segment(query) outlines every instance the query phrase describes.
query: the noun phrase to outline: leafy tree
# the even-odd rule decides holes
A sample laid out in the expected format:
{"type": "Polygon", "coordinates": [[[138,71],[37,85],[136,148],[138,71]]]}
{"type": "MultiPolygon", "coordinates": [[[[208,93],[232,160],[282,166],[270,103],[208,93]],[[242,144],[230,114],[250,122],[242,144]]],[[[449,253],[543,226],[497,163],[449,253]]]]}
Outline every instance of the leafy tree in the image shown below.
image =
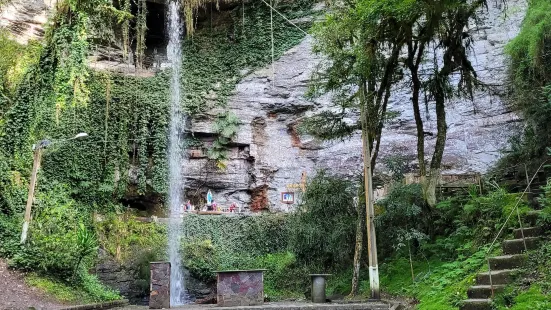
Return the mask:
{"type": "Polygon", "coordinates": [[[435,192],[447,136],[446,112],[445,105],[454,95],[463,95],[472,98],[474,89],[482,84],[476,79],[476,73],[468,58],[468,50],[473,40],[466,31],[471,22],[476,22],[478,12],[486,6],[486,0],[469,1],[463,0],[418,0],[351,0],[333,4],[331,13],[314,30],[316,41],[314,50],[326,57],[314,75],[312,90],[313,95],[332,93],[336,104],[332,111],[326,111],[308,120],[304,126],[310,133],[324,139],[341,139],[350,135],[360,127],[362,131],[364,162],[364,174],[367,184],[371,184],[370,177],[377,158],[389,99],[394,83],[408,79],[402,71],[410,70],[412,90],[412,101],[417,129],[418,157],[426,202],[433,207],[436,203],[435,192]],[[419,107],[421,92],[435,105],[437,121],[437,137],[427,180],[426,175],[424,129],[419,107]],[[345,116],[355,110],[360,112],[359,124],[349,124],[344,121],[345,116]],[[425,80],[420,77],[421,64],[432,55],[425,80]],[[457,85],[452,85],[452,75],[460,75],[457,85]],[[399,58],[403,50],[408,50],[405,59],[399,58]]]}
{"type": "Polygon", "coordinates": [[[430,206],[434,206],[436,202],[435,191],[439,174],[447,136],[446,110],[445,106],[447,102],[455,96],[462,96],[472,99],[474,89],[484,87],[483,83],[478,80],[476,72],[469,59],[468,52],[473,41],[467,30],[471,24],[477,22],[479,12],[487,6],[486,0],[469,1],[461,0],[445,0],[439,1],[424,0],[416,2],[415,20],[408,31],[407,44],[407,55],[404,66],[409,70],[412,93],[412,102],[417,131],[417,151],[425,198],[430,206]],[[425,162],[425,133],[422,118],[420,112],[420,98],[422,94],[425,99],[425,104],[434,103],[436,112],[437,124],[436,142],[429,168],[428,179],[424,179],[428,172],[425,162]],[[453,85],[452,76],[459,76],[458,82],[453,85]],[[426,68],[420,66],[428,59],[430,59],[426,68]],[[426,76],[423,80],[420,75],[421,71],[426,76]]]}
{"type": "Polygon", "coordinates": [[[376,161],[389,98],[394,84],[398,81],[410,81],[412,92],[412,102],[417,130],[417,147],[420,170],[423,181],[426,200],[432,206],[436,204],[435,191],[447,135],[446,103],[455,96],[464,96],[472,99],[474,89],[482,86],[468,57],[468,52],[473,40],[466,30],[473,22],[477,23],[479,11],[486,6],[486,1],[444,0],[439,1],[429,0],[412,1],[408,0],[359,0],[342,2],[316,29],[316,50],[328,58],[320,67],[314,78],[314,93],[335,93],[337,112],[323,112],[304,126],[313,132],[316,127],[321,138],[332,139],[349,136],[355,129],[364,128],[363,136],[368,136],[368,147],[372,152],[371,167],[376,161]],[[429,168],[425,165],[425,132],[420,110],[421,95],[426,99],[426,104],[433,103],[436,111],[437,125],[436,143],[429,168]],[[360,110],[360,124],[348,124],[343,121],[344,116],[355,108],[360,110]],[[458,82],[453,85],[452,76],[459,76],[458,82]],[[401,58],[401,51],[407,51],[406,56],[401,58]],[[409,71],[409,77],[402,72],[409,71]],[[425,180],[427,172],[430,176],[425,180]]]}
{"type": "MultiPolygon", "coordinates": [[[[336,111],[327,111],[306,121],[305,127],[312,135],[325,139],[337,139],[349,136],[357,129],[361,129],[364,164],[364,184],[368,186],[365,191],[366,197],[366,208],[373,208],[368,196],[372,190],[372,174],[377,158],[392,85],[400,79],[399,64],[399,57],[405,43],[408,27],[403,26],[409,22],[409,13],[413,8],[413,3],[409,1],[389,1],[363,0],[335,4],[333,12],[326,16],[326,20],[318,25],[314,30],[316,40],[315,51],[322,54],[326,60],[320,64],[313,78],[312,95],[330,93],[334,95],[336,111]],[[357,124],[346,124],[343,119],[346,114],[353,111],[361,115],[357,124]]],[[[357,294],[359,266],[361,255],[361,233],[357,231],[356,250],[354,261],[354,272],[351,295],[357,294]]],[[[359,218],[357,228],[363,230],[363,219],[359,218]]],[[[367,229],[372,230],[370,222],[367,229]]]]}

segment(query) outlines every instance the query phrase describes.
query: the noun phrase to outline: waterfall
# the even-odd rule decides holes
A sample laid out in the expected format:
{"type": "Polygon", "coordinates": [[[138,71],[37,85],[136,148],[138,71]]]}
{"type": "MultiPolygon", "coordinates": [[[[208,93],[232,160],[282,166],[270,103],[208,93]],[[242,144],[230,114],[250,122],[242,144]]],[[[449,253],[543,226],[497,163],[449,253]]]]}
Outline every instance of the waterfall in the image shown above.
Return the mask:
{"type": "Polygon", "coordinates": [[[181,209],[181,193],[183,188],[182,177],[182,153],[179,133],[183,123],[183,114],[180,108],[181,103],[180,76],[182,60],[181,41],[182,30],[180,18],[180,6],[178,0],[169,0],[169,6],[167,22],[167,26],[169,41],[167,48],[167,53],[168,59],[171,63],[170,100],[171,104],[170,117],[169,148],[168,154],[169,164],[169,193],[170,215],[168,234],[168,249],[171,266],[170,285],[170,302],[171,306],[183,305],[186,301],[186,297],[185,286],[182,267],[182,259],[180,253],[180,249],[182,229],[182,221],[180,217],[181,209]]]}

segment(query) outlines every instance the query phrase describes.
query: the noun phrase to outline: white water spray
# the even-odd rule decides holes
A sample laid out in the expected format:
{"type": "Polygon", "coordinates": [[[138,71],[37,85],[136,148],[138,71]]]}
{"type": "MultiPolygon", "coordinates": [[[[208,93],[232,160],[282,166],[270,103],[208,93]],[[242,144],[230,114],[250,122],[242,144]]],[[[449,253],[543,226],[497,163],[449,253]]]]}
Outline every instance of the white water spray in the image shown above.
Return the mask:
{"type": "Polygon", "coordinates": [[[169,163],[169,192],[170,214],[168,233],[168,243],[169,257],[171,265],[170,286],[170,303],[172,307],[186,303],[186,296],[182,266],[182,261],[180,253],[181,225],[181,220],[180,216],[181,204],[182,178],[181,174],[182,166],[182,151],[180,147],[180,130],[183,124],[183,115],[180,108],[180,100],[181,96],[180,85],[180,76],[182,60],[181,41],[182,28],[180,18],[180,6],[178,0],[169,0],[169,6],[167,22],[169,41],[167,48],[167,55],[172,67],[170,86],[170,93],[171,107],[170,116],[169,149],[168,155],[169,163]]]}

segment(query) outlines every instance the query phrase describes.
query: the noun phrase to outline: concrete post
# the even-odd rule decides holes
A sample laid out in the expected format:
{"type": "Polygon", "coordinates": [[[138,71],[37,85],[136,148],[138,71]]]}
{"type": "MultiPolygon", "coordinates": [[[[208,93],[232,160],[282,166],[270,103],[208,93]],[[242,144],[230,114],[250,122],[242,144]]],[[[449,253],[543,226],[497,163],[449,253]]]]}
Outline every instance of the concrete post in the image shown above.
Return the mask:
{"type": "Polygon", "coordinates": [[[311,292],[312,298],[312,302],[317,303],[325,303],[326,301],[326,280],[325,280],[327,276],[330,276],[330,274],[311,274],[312,282],[311,292]]]}

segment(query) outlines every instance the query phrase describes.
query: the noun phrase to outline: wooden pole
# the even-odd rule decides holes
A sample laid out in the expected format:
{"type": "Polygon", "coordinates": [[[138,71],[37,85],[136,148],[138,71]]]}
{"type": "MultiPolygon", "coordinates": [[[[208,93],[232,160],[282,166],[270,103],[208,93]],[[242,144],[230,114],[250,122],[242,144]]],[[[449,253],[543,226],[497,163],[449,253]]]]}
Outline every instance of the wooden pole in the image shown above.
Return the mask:
{"type": "Polygon", "coordinates": [[[21,237],[21,244],[24,244],[26,242],[28,230],[31,218],[31,211],[34,198],[34,193],[37,181],[37,173],[40,166],[41,156],[42,149],[38,146],[34,151],[33,167],[32,172],[29,188],[28,196],[24,220],[21,237]]]}
{"type": "Polygon", "coordinates": [[[369,146],[369,133],[367,127],[367,123],[365,107],[365,103],[362,102],[361,112],[362,122],[362,144],[363,152],[364,174],[365,189],[366,209],[367,242],[368,247],[369,267],[369,273],[371,294],[371,298],[377,300],[381,299],[380,298],[378,265],[376,241],[376,236],[374,222],[374,208],[372,196],[373,191],[372,182],[371,159],[371,154],[369,146]]]}

